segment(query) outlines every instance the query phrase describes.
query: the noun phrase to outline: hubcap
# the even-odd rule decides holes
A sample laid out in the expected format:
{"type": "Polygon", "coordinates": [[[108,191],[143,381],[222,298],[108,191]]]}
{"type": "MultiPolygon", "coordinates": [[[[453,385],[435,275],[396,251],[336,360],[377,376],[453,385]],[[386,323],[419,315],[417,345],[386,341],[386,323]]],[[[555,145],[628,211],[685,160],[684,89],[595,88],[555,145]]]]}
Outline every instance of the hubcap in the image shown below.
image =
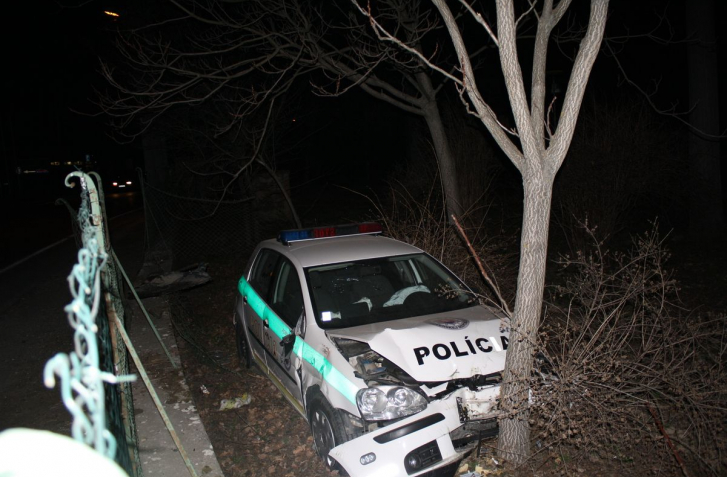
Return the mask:
{"type": "Polygon", "coordinates": [[[312,425],[312,432],[317,453],[328,462],[328,453],[335,445],[335,440],[330,422],[325,414],[319,410],[315,410],[313,414],[312,425]]]}

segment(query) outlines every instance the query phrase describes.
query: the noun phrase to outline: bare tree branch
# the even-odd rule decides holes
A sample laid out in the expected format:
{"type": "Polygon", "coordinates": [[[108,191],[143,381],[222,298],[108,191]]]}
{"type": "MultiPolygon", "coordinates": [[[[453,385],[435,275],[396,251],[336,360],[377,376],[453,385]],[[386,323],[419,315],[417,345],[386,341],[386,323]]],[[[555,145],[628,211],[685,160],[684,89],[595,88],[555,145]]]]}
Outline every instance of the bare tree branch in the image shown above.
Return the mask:
{"type": "Polygon", "coordinates": [[[501,125],[492,109],[485,101],[479,91],[474,76],[474,71],[462,36],[454,16],[444,0],[433,0],[435,7],[439,10],[457,53],[463,77],[463,81],[457,83],[463,89],[459,90],[468,96],[474,106],[478,116],[496,141],[513,163],[520,170],[524,165],[522,154],[512,142],[506,133],[506,129],[501,125]]]}
{"type": "Polygon", "coordinates": [[[564,99],[563,110],[569,112],[563,115],[556,132],[550,144],[548,154],[551,159],[550,165],[553,175],[560,168],[572,139],[582,100],[591,70],[599,51],[605,28],[608,11],[608,0],[592,0],[588,29],[582,41],[574,63],[564,99]]]}
{"type": "Polygon", "coordinates": [[[497,37],[488,23],[484,19],[481,13],[475,11],[471,5],[465,0],[460,0],[460,2],[471,15],[475,20],[478,23],[484,28],[490,37],[498,48],[500,47],[497,37]]]}

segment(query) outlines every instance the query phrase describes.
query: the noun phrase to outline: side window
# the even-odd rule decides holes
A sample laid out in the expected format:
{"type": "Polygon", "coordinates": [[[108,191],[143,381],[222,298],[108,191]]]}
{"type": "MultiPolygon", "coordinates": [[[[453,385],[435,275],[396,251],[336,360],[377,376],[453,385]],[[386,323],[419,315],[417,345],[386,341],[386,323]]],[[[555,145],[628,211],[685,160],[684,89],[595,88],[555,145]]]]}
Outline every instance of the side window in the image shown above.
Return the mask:
{"type": "Polygon", "coordinates": [[[250,283],[255,290],[264,301],[269,302],[271,288],[274,276],[275,268],[279,258],[279,254],[271,250],[263,249],[255,262],[250,279],[250,283]]]}
{"type": "Polygon", "coordinates": [[[277,268],[274,274],[275,286],[271,303],[271,307],[275,312],[291,329],[295,327],[303,309],[303,297],[299,278],[295,268],[287,259],[281,259],[277,268]]]}

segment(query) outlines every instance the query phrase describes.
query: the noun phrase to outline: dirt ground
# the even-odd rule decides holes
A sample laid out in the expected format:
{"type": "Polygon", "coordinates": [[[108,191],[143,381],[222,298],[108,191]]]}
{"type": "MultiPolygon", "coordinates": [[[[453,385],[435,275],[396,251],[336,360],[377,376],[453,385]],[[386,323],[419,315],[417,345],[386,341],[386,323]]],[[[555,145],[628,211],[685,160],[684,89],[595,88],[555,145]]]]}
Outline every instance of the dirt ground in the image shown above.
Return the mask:
{"type": "Polygon", "coordinates": [[[254,367],[248,369],[241,367],[237,357],[232,321],[237,283],[242,266],[238,264],[230,265],[210,264],[208,270],[214,278],[210,284],[179,294],[171,300],[171,309],[186,378],[201,417],[226,477],[261,476],[338,475],[328,471],[313,450],[312,439],[307,423],[282,396],[278,389],[254,367]],[[242,407],[222,410],[222,401],[242,398],[245,402],[249,396],[250,402],[242,407]]]}
{"type": "MultiPolygon", "coordinates": [[[[237,358],[232,321],[237,282],[247,256],[239,262],[209,263],[208,270],[214,280],[201,287],[176,294],[170,302],[186,377],[204,424],[216,451],[219,462],[226,477],[259,476],[332,476],[338,473],[328,471],[314,452],[309,428],[304,420],[284,399],[281,394],[256,368],[246,369],[240,366],[237,358]],[[234,409],[221,410],[221,401],[248,397],[252,398],[247,405],[234,409]]],[[[720,245],[713,248],[696,248],[677,243],[673,247],[674,254],[670,263],[675,268],[682,283],[682,298],[687,306],[692,309],[724,311],[727,307],[724,291],[727,287],[727,253],[720,245]]],[[[542,476],[559,475],[619,476],[624,475],[682,475],[674,461],[656,461],[648,463],[648,468],[636,468],[631,460],[607,461],[594,457],[568,463],[557,455],[543,453],[517,474],[542,476]]],[[[497,461],[493,450],[494,442],[483,441],[480,457],[474,455],[462,462],[470,464],[469,470],[478,470],[484,475],[508,475],[497,461]]]]}

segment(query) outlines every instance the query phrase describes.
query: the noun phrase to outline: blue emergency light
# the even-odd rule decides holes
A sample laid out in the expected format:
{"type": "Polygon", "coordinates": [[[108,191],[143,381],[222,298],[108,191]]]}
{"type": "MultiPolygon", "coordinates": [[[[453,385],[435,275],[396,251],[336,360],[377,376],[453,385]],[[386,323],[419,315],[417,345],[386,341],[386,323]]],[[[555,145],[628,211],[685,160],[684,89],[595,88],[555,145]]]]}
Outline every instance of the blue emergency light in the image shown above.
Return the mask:
{"type": "Polygon", "coordinates": [[[382,228],[380,224],[372,222],[365,223],[331,226],[327,226],[303,229],[285,230],[280,232],[278,236],[278,241],[287,246],[290,242],[351,235],[372,234],[378,234],[382,233],[382,228]]]}

